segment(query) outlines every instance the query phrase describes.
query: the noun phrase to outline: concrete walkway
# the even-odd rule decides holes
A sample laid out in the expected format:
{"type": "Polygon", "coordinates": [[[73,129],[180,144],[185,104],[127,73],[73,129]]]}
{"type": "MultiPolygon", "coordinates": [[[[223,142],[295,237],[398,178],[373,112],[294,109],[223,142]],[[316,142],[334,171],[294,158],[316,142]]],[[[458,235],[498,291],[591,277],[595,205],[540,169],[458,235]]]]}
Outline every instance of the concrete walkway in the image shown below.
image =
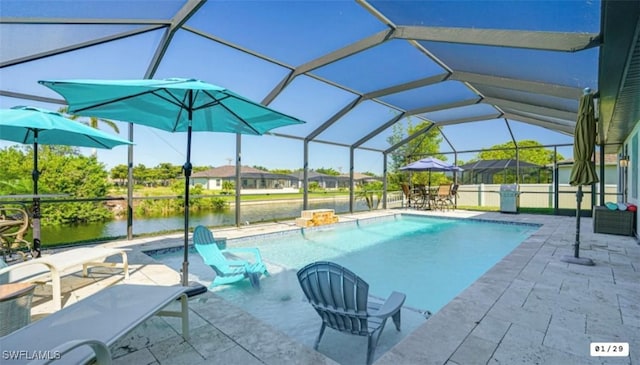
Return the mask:
{"type": "MultiPolygon", "coordinates": [[[[575,235],[575,218],[537,215],[463,212],[433,213],[396,210],[341,216],[341,220],[400,213],[448,215],[453,217],[541,224],[541,228],[478,280],[427,321],[386,352],[379,346],[375,364],[437,364],[458,365],[491,364],[640,364],[640,246],[633,237],[593,234],[591,218],[582,219],[581,256],[592,258],[597,265],[589,267],[563,263],[559,257],[572,254],[575,235]],[[628,342],[630,349],[629,357],[590,357],[589,346],[590,342],[628,342]]],[[[362,361],[339,359],[330,351],[326,353],[330,358],[299,343],[220,298],[215,293],[209,292],[190,299],[191,340],[186,341],[180,336],[178,319],[154,317],[123,338],[112,348],[117,364],[302,364],[363,363],[367,343],[343,344],[353,352],[362,352],[362,361]]],[[[182,234],[164,237],[112,242],[106,245],[130,247],[129,261],[132,265],[131,282],[173,285],[180,283],[179,274],[140,252],[154,248],[182,245],[182,234]]],[[[94,270],[89,278],[82,278],[79,272],[72,273],[63,279],[64,301],[68,305],[109,285],[117,284],[123,276],[106,268],[94,270]]],[[[215,235],[231,238],[296,228],[290,222],[215,230],[215,235]]],[[[32,315],[37,319],[51,311],[47,297],[47,287],[38,287],[32,315]]]]}
{"type": "Polygon", "coordinates": [[[634,238],[592,233],[592,219],[583,219],[581,235],[581,256],[594,259],[596,265],[590,267],[565,263],[559,259],[564,255],[573,255],[572,245],[575,240],[575,218],[526,215],[509,215],[491,213],[479,215],[475,218],[543,224],[540,229],[406,339],[383,356],[376,364],[445,364],[449,365],[504,364],[640,364],[640,247],[634,238]],[[629,342],[630,357],[590,357],[590,342],[629,342]]]}

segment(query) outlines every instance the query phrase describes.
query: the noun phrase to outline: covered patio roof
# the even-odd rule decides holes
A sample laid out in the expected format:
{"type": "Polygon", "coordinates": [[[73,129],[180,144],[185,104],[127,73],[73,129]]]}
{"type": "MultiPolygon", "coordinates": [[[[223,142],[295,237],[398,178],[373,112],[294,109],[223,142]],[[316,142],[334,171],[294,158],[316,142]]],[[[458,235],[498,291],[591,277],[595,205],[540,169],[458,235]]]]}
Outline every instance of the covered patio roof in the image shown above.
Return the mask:
{"type": "Polygon", "coordinates": [[[640,58],[638,35],[639,2],[629,1],[562,1],[542,2],[462,1],[335,1],[265,2],[193,0],[139,1],[84,1],[65,2],[3,0],[0,4],[0,95],[5,104],[22,100],[63,104],[56,93],[37,85],[39,78],[163,78],[185,75],[222,85],[308,122],[304,125],[281,128],[274,135],[301,140],[305,143],[318,142],[360,150],[388,153],[435,127],[445,136],[442,151],[460,152],[474,149],[461,134],[473,134],[474,129],[491,129],[515,142],[527,136],[531,128],[548,130],[544,144],[572,142],[578,99],[585,88],[590,88],[599,98],[601,142],[614,152],[640,118],[638,98],[640,58]],[[395,126],[410,119],[427,121],[429,126],[393,145],[387,141],[395,126]]]}

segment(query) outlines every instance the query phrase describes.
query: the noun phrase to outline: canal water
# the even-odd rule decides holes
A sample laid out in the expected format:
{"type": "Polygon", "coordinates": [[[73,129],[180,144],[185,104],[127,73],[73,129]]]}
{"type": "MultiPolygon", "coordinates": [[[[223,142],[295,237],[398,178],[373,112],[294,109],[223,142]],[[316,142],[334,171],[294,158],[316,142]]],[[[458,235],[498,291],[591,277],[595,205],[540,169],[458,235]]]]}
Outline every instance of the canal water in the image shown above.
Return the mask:
{"type": "MultiPolygon", "coordinates": [[[[94,240],[104,238],[124,237],[127,233],[127,223],[126,219],[105,222],[82,224],[70,226],[43,226],[41,231],[43,245],[94,240]]],[[[243,204],[241,211],[241,224],[249,224],[261,222],[270,222],[298,217],[302,209],[302,201],[288,202],[281,201],[243,204]]],[[[184,217],[182,213],[169,216],[151,217],[134,217],[132,229],[134,235],[156,233],[166,231],[174,231],[184,229],[184,217]]],[[[232,207],[222,212],[191,212],[190,217],[190,226],[203,225],[212,227],[221,226],[230,226],[235,225],[235,208],[232,207]]],[[[334,209],[336,213],[345,213],[349,211],[349,201],[342,199],[329,199],[320,201],[309,201],[309,209],[334,209]]],[[[356,200],[353,211],[364,211],[368,210],[364,201],[356,200]]]]}

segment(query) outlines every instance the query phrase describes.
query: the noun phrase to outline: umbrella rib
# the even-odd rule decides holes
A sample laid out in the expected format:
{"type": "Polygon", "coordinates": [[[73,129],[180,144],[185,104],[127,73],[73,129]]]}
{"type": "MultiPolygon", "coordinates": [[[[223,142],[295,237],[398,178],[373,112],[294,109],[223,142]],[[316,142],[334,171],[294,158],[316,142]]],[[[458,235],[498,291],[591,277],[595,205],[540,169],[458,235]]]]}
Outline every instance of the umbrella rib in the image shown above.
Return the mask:
{"type": "Polygon", "coordinates": [[[168,90],[169,89],[161,89],[155,90],[151,93],[155,96],[175,105],[180,107],[182,109],[188,109],[187,105],[181,100],[168,90]],[[156,92],[159,91],[165,91],[170,97],[170,98],[160,94],[156,92]]]}
{"type": "Polygon", "coordinates": [[[187,97],[188,93],[184,93],[184,98],[181,100],[168,89],[167,88],[163,88],[158,91],[164,91],[169,97],[160,94],[154,93],[153,94],[158,97],[166,101],[179,107],[179,112],[178,112],[173,125],[172,132],[176,131],[179,124],[181,118],[182,112],[189,109],[189,106],[184,101],[187,97]]]}
{"type": "MultiPolygon", "coordinates": [[[[225,94],[227,96],[223,99],[219,99],[214,96],[208,92],[204,91],[205,94],[209,96],[212,100],[218,101],[219,105],[226,110],[235,117],[242,123],[257,134],[258,135],[262,135],[262,133],[261,133],[245,120],[237,114],[222,103],[221,101],[229,97],[231,97],[231,95],[225,94]]],[[[260,106],[263,107],[265,106],[260,106]]]]}
{"type": "Polygon", "coordinates": [[[107,105],[119,102],[125,100],[134,98],[142,95],[149,94],[154,94],[154,90],[148,90],[150,91],[145,91],[140,93],[129,95],[122,97],[105,101],[100,103],[77,109],[70,110],[70,112],[75,113],[76,113],[97,108],[107,105]]]}
{"type": "Polygon", "coordinates": [[[34,132],[34,135],[36,130],[37,129],[31,128],[27,128],[28,132],[29,131],[25,136],[25,137],[21,143],[24,144],[30,144],[27,142],[29,137],[29,132],[34,132]]]}
{"type": "Polygon", "coordinates": [[[219,101],[222,105],[222,101],[228,98],[235,98],[254,105],[260,108],[264,108],[270,111],[271,113],[279,115],[280,117],[301,122],[299,119],[295,118],[283,113],[273,109],[268,108],[268,107],[250,100],[230,94],[225,94],[225,98],[216,98],[207,91],[203,90],[204,93],[213,99],[219,101]]]}
{"type": "Polygon", "coordinates": [[[194,111],[204,109],[221,104],[220,101],[216,100],[209,102],[204,104],[197,107],[194,107],[194,111]]]}
{"type": "Polygon", "coordinates": [[[89,139],[95,142],[99,145],[107,149],[111,149],[111,147],[110,147],[99,140],[93,137],[89,136],[87,136],[89,139]]]}

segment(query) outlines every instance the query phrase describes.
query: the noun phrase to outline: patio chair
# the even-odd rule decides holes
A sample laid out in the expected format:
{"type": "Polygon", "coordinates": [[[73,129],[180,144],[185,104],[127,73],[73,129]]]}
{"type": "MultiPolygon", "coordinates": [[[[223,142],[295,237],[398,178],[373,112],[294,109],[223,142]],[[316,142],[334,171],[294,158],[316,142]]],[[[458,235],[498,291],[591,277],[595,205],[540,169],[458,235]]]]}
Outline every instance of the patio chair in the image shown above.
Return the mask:
{"type": "Polygon", "coordinates": [[[440,184],[438,188],[437,192],[434,198],[434,205],[436,209],[444,210],[446,207],[448,210],[448,203],[451,199],[450,198],[452,190],[452,184],[440,184]]]}
{"type": "Polygon", "coordinates": [[[193,235],[194,246],[206,264],[210,266],[216,273],[216,277],[209,287],[210,289],[218,285],[229,284],[237,282],[247,278],[249,279],[253,287],[258,288],[260,284],[259,279],[262,274],[269,276],[268,272],[262,260],[259,250],[256,248],[237,248],[221,250],[218,246],[211,231],[205,227],[200,225],[195,228],[193,235]],[[239,254],[252,254],[254,263],[241,259],[230,259],[224,255],[227,253],[236,256],[239,254]]]}
{"type": "Polygon", "coordinates": [[[29,215],[27,209],[25,208],[13,206],[0,206],[0,248],[3,256],[9,255],[10,256],[15,252],[20,254],[23,260],[27,257],[21,250],[23,244],[29,251],[31,249],[29,241],[24,240],[24,237],[30,225],[29,215]]]}
{"type": "Polygon", "coordinates": [[[407,200],[407,207],[414,207],[418,204],[418,200],[421,198],[418,195],[413,192],[412,192],[410,187],[407,183],[403,183],[401,186],[404,195],[407,200]]]}
{"type": "Polygon", "coordinates": [[[369,285],[361,278],[349,270],[333,262],[319,261],[310,264],[299,270],[297,274],[299,282],[305,295],[322,320],[320,331],[314,345],[316,350],[327,326],[341,332],[362,336],[367,336],[368,344],[366,363],[371,364],[378,341],[388,318],[392,317],[396,329],[400,332],[401,316],[401,308],[406,298],[405,294],[393,291],[383,304],[368,296],[369,285]]]}
{"type": "Polygon", "coordinates": [[[442,198],[442,202],[441,204],[443,208],[445,207],[448,209],[455,209],[455,202],[454,200],[457,195],[457,193],[459,186],[458,184],[454,184],[451,188],[448,196],[443,196],[442,198]]]}

